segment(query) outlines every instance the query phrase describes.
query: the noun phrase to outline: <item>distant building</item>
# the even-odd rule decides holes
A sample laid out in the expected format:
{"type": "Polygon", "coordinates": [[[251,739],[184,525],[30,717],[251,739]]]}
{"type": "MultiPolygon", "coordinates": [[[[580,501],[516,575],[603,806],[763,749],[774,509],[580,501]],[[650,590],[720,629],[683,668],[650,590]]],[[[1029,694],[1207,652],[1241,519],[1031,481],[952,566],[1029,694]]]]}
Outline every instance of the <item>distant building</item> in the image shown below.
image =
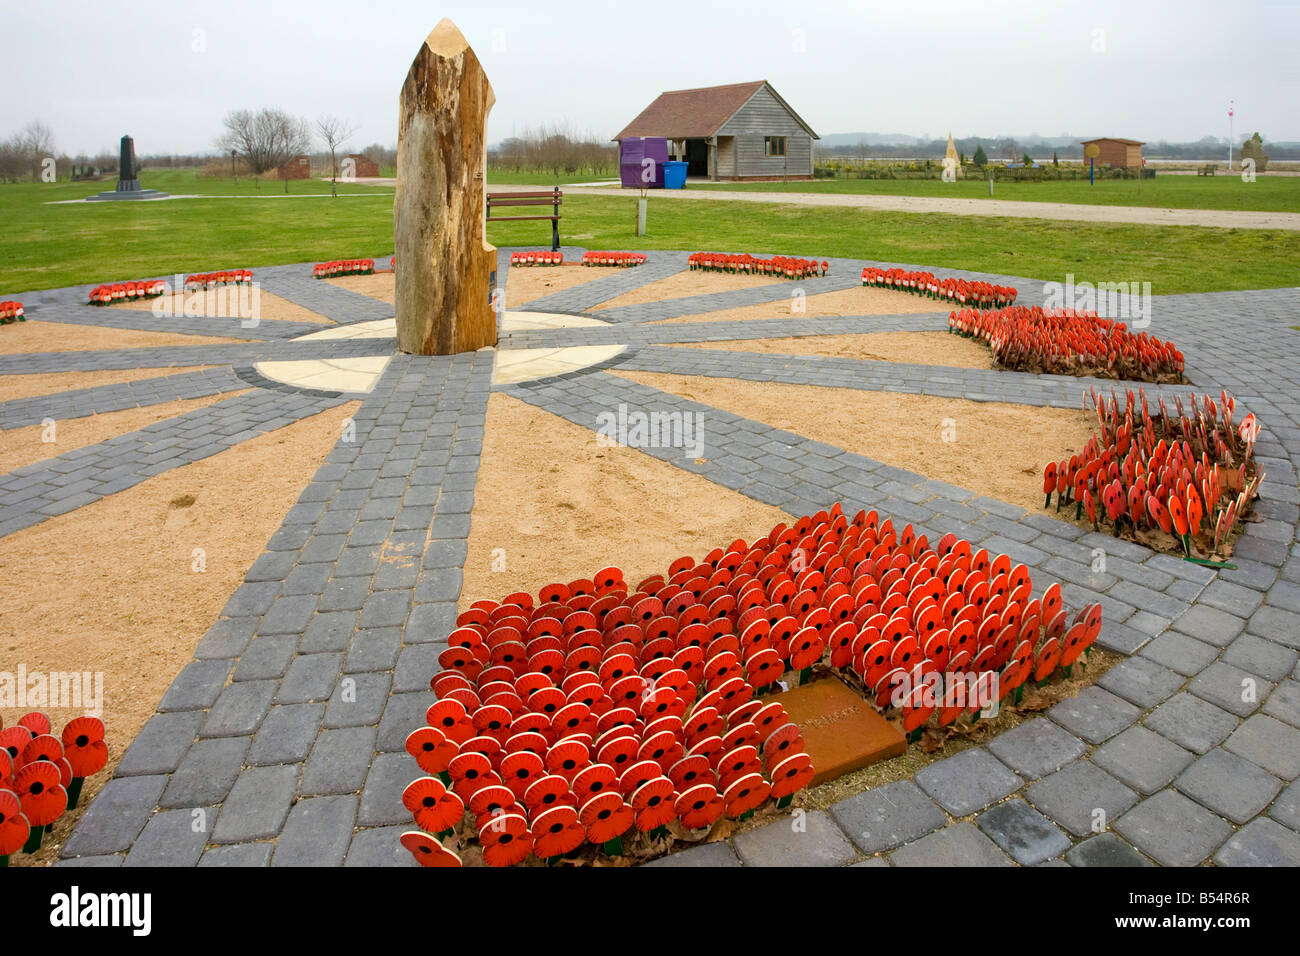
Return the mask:
{"type": "Polygon", "coordinates": [[[306,179],[311,177],[311,164],[310,157],[306,155],[299,155],[293,157],[278,169],[278,177],[282,179],[306,179]]]}
{"type": "MultiPolygon", "coordinates": [[[[1085,148],[1091,144],[1096,144],[1100,151],[1096,159],[1097,166],[1107,165],[1117,168],[1140,168],[1142,164],[1141,148],[1144,142],[1121,138],[1099,138],[1081,142],[1085,148]]],[[[1085,151],[1085,166],[1087,161],[1087,156],[1085,151]]]]}
{"type": "Polygon", "coordinates": [[[768,180],[812,178],[813,172],[812,141],[820,138],[766,81],[664,92],[613,138],[617,143],[628,137],[667,137],[671,155],[688,163],[688,175],[719,180],[768,180]]]}
{"type": "Polygon", "coordinates": [[[363,154],[352,154],[345,158],[352,161],[352,175],[358,178],[376,178],[380,176],[379,168],[374,160],[363,154]]]}

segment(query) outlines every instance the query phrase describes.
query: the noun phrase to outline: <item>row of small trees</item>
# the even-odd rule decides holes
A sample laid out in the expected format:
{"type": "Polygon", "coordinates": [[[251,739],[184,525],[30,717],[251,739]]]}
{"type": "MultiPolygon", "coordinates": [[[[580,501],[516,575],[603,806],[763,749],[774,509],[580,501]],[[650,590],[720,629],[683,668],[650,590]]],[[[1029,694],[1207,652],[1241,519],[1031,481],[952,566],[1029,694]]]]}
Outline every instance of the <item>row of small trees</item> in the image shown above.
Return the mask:
{"type": "Polygon", "coordinates": [[[564,124],[527,129],[520,135],[509,137],[489,151],[488,162],[491,168],[515,172],[542,172],[560,175],[608,176],[617,174],[618,153],[616,145],[601,141],[592,133],[579,133],[564,124]]]}
{"type": "MultiPolygon", "coordinates": [[[[333,194],[337,195],[338,156],[358,128],[348,120],[329,114],[319,117],[313,125],[282,110],[269,108],[256,111],[236,110],[228,113],[223,122],[224,131],[217,141],[219,147],[233,154],[256,176],[282,168],[295,156],[308,152],[316,138],[322,143],[329,158],[333,194]]],[[[283,179],[288,192],[288,176],[283,179]]]]}
{"type": "Polygon", "coordinates": [[[0,182],[16,182],[29,178],[39,180],[44,162],[54,156],[55,148],[53,132],[46,124],[39,120],[33,120],[20,130],[0,141],[0,182]]]}

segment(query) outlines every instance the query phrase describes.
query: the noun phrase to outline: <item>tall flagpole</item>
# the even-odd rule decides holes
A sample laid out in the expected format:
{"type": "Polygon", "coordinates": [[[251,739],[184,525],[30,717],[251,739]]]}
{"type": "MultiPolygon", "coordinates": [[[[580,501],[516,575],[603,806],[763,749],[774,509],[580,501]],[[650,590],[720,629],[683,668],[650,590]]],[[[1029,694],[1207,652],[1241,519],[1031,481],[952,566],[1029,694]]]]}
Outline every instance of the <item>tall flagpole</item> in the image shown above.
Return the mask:
{"type": "Polygon", "coordinates": [[[1235,100],[1230,100],[1230,105],[1228,113],[1230,130],[1229,134],[1228,153],[1228,171],[1231,172],[1232,168],[1233,138],[1233,128],[1234,106],[1235,100]]]}

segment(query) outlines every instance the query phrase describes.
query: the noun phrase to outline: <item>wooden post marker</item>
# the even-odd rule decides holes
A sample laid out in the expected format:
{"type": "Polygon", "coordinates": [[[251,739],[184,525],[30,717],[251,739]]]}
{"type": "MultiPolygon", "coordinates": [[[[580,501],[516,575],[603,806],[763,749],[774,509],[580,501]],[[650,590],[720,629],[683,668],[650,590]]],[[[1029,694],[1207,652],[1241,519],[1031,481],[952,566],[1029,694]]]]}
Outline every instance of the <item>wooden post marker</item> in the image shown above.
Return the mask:
{"type": "Polygon", "coordinates": [[[411,66],[401,91],[394,222],[395,238],[395,305],[398,348],[405,353],[444,355],[476,350],[497,343],[497,324],[492,298],[496,267],[496,248],[485,241],[486,119],[495,100],[493,90],[473,50],[450,19],[442,19],[424,41],[411,66]]]}

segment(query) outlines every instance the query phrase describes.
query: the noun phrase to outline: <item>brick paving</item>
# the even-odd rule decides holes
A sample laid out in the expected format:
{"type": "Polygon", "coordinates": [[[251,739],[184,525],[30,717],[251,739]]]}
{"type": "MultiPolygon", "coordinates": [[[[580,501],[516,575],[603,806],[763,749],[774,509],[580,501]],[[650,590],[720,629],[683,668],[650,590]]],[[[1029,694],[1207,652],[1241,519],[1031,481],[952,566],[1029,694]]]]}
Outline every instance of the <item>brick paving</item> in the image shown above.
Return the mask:
{"type": "MultiPolygon", "coordinates": [[[[1295,865],[1300,858],[1300,549],[1295,542],[1300,513],[1300,364],[1275,341],[1295,319],[1291,290],[1156,297],[1151,329],[1185,348],[1190,385],[1215,394],[1224,387],[1264,422],[1256,453],[1268,475],[1230,571],[1207,569],[688,400],[632,383],[600,368],[498,389],[590,429],[600,412],[618,408],[698,414],[707,451],[700,461],[667,447],[644,452],[757,500],[804,514],[841,499],[848,507],[875,507],[936,536],[950,530],[1031,566],[1037,587],[1060,580],[1067,605],[1099,601],[1105,610],[1101,644],[1129,657],[1083,693],[974,748],[933,763],[915,776],[849,796],[824,812],[796,813],[716,844],[679,851],[653,865],[1295,865]],[[1108,554],[1105,573],[1090,569],[1094,547],[1108,554]]],[[[399,795],[418,770],[401,745],[434,697],[427,683],[456,616],[493,359],[484,352],[445,358],[395,356],[356,416],[356,441],[337,444],[204,638],[62,850],[64,865],[411,865],[396,839],[410,822],[399,795]],[[197,835],[187,824],[202,809],[208,828],[197,835]]],[[[217,364],[219,370],[3,403],[5,426],[251,386],[257,391],[206,409],[0,477],[0,535],[237,441],[348,398],[261,382],[249,367],[262,360],[393,354],[392,339],[309,343],[264,331],[245,344],[0,357],[0,373],[217,364]]],[[[1050,376],[666,347],[678,343],[867,331],[943,329],[944,313],[649,325],[658,319],[783,300],[791,286],[778,285],[601,311],[616,326],[517,332],[502,338],[503,348],[627,343],[617,367],[1073,407],[1087,383],[1050,376]]],[[[316,281],[302,265],[255,270],[267,290],[344,323],[392,316],[392,307],[316,281]]],[[[577,312],[685,268],[685,253],[650,252],[647,263],[526,304],[527,309],[577,312]]],[[[33,319],[95,323],[106,311],[84,307],[80,288],[21,295],[33,319]]],[[[857,284],[865,261],[833,260],[830,278],[804,282],[808,294],[857,284]]],[[[1019,287],[1022,302],[1041,301],[1041,280],[961,273],[1019,287]]],[[[499,281],[510,250],[499,251],[499,281]]]]}

